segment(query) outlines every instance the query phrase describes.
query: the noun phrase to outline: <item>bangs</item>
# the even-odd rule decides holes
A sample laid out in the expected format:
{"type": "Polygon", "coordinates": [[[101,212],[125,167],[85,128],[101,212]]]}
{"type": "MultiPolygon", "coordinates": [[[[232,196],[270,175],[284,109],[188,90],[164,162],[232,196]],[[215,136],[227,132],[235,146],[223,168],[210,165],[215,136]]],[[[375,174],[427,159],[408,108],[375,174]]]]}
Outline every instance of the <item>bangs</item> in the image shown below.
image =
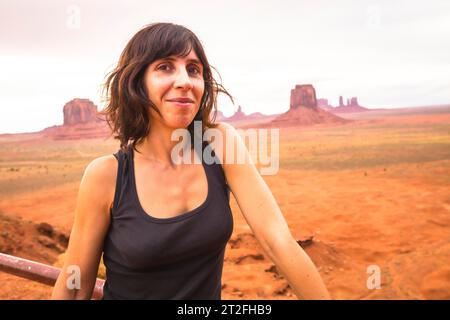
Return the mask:
{"type": "Polygon", "coordinates": [[[160,40],[159,50],[156,51],[155,56],[155,60],[165,58],[171,56],[182,57],[186,57],[190,52],[193,49],[200,61],[205,65],[204,60],[202,56],[197,47],[195,39],[188,32],[180,30],[174,30],[174,32],[168,32],[163,35],[160,40]]]}

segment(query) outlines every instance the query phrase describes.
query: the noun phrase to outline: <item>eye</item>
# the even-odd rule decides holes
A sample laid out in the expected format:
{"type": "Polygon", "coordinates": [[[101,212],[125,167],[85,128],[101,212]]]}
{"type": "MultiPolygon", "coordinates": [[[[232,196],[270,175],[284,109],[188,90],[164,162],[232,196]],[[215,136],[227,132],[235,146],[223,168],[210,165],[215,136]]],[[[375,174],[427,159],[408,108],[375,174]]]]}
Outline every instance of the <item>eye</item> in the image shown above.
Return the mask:
{"type": "Polygon", "coordinates": [[[201,74],[201,72],[200,67],[199,69],[196,65],[192,65],[192,67],[188,69],[190,70],[188,71],[193,71],[193,73],[197,75],[201,74]]]}
{"type": "Polygon", "coordinates": [[[157,70],[161,70],[165,71],[169,69],[169,64],[165,63],[160,65],[157,67],[157,70]]]}

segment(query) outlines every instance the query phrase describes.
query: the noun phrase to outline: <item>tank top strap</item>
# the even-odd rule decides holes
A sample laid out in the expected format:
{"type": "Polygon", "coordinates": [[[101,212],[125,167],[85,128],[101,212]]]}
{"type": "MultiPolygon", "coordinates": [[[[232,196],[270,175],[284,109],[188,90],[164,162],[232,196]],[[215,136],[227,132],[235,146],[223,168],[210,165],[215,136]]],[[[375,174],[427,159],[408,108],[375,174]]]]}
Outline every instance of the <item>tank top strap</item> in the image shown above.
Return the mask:
{"type": "MultiPolygon", "coordinates": [[[[123,194],[123,187],[125,176],[127,170],[127,166],[128,152],[129,151],[125,152],[124,151],[120,149],[115,153],[113,154],[116,159],[117,159],[118,163],[118,167],[116,181],[114,200],[112,209],[113,213],[117,208],[119,201],[123,194]]],[[[127,149],[128,151],[128,146],[127,149]]]]}
{"type": "MultiPolygon", "coordinates": [[[[227,198],[229,201],[230,193],[230,189],[220,159],[217,157],[216,153],[212,147],[207,141],[203,141],[203,152],[209,153],[213,159],[214,157],[214,162],[211,164],[208,163],[207,167],[210,168],[214,176],[214,177],[217,181],[224,189],[226,193],[227,198]]],[[[204,159],[201,161],[205,161],[204,159]]]]}

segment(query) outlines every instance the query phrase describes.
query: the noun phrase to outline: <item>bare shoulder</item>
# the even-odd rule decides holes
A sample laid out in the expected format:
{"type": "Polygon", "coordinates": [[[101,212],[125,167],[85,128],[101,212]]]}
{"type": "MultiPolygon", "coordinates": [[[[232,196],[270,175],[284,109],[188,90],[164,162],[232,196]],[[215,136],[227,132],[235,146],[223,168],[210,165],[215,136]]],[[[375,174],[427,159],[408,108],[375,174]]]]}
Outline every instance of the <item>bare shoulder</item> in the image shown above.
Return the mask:
{"type": "Polygon", "coordinates": [[[215,122],[216,126],[213,129],[216,131],[212,135],[220,134],[220,139],[213,138],[212,142],[210,145],[214,151],[217,156],[218,156],[223,168],[225,164],[224,160],[226,156],[226,147],[228,143],[226,139],[231,137],[235,134],[236,130],[232,125],[225,122],[215,122]]]}
{"type": "Polygon", "coordinates": [[[230,124],[225,122],[217,122],[217,127],[215,128],[219,129],[224,135],[227,131],[231,131],[228,133],[233,133],[233,134],[237,132],[233,125],[230,124]]]}
{"type": "Polygon", "coordinates": [[[106,155],[94,159],[87,165],[81,183],[86,185],[88,189],[89,189],[96,193],[100,196],[103,203],[108,205],[108,208],[113,204],[117,175],[118,163],[117,159],[112,155],[106,155]]]}
{"type": "MultiPolygon", "coordinates": [[[[239,137],[239,133],[238,132],[233,125],[230,124],[225,122],[217,122],[216,125],[215,129],[219,130],[221,137],[220,141],[222,142],[222,146],[216,145],[217,148],[222,149],[223,149],[222,152],[226,153],[226,148],[227,144],[236,142],[235,141],[235,139],[239,137]],[[231,139],[228,142],[227,139],[231,139]]],[[[217,150],[215,151],[219,151],[221,150],[217,150]]]]}
{"type": "Polygon", "coordinates": [[[94,176],[98,178],[107,179],[115,178],[116,173],[118,167],[118,163],[116,158],[112,155],[106,155],[94,159],[88,164],[85,171],[89,174],[94,176]]]}
{"type": "Polygon", "coordinates": [[[224,122],[218,122],[216,127],[219,131],[221,135],[221,139],[217,139],[222,142],[214,145],[216,147],[214,150],[221,160],[222,166],[226,174],[227,180],[233,175],[239,174],[244,167],[252,166],[253,164],[245,144],[238,130],[231,124],[224,122]]]}

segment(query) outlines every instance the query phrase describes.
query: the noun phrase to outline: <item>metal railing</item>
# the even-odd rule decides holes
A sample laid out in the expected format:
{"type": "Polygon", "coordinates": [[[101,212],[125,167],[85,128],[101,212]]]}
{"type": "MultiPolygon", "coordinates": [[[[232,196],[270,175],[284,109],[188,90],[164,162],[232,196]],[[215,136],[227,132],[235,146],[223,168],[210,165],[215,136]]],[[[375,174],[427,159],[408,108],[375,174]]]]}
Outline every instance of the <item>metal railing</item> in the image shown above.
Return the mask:
{"type": "MultiPolygon", "coordinates": [[[[2,253],[0,253],[0,271],[1,271],[50,286],[54,286],[61,271],[61,269],[48,265],[10,255],[2,253]]],[[[103,290],[104,280],[97,278],[91,299],[100,300],[103,296],[103,290]]]]}

